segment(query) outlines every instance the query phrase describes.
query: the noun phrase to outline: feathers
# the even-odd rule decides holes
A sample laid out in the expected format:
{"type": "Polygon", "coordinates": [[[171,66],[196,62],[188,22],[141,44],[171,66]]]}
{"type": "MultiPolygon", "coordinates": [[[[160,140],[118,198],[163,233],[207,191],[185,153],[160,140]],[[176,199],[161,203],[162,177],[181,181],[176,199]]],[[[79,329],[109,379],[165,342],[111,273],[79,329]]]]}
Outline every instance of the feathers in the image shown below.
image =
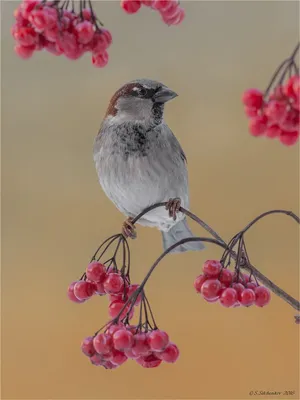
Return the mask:
{"type": "MultiPolygon", "coordinates": [[[[168,248],[173,245],[180,240],[194,236],[187,224],[186,218],[185,218],[179,222],[175,225],[167,232],[162,232],[162,236],[164,252],[168,248]]],[[[179,253],[189,251],[196,251],[203,250],[205,247],[203,243],[194,241],[196,242],[188,242],[178,246],[169,253],[179,253]]]]}

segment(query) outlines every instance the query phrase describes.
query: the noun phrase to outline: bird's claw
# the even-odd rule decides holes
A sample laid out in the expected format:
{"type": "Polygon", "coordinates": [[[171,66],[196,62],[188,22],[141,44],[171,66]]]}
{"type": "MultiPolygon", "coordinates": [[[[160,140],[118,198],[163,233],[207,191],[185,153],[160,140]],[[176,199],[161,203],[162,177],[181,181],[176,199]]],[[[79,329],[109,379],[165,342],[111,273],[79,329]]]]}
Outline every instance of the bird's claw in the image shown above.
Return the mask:
{"type": "Polygon", "coordinates": [[[133,218],[129,218],[125,221],[124,222],[122,228],[122,233],[125,237],[129,237],[132,239],[136,239],[137,236],[136,229],[133,223],[132,222],[133,218]]]}
{"type": "Polygon", "coordinates": [[[169,199],[165,207],[169,212],[169,216],[175,221],[177,217],[177,213],[178,213],[181,206],[181,201],[179,198],[175,198],[173,199],[169,199]]]}

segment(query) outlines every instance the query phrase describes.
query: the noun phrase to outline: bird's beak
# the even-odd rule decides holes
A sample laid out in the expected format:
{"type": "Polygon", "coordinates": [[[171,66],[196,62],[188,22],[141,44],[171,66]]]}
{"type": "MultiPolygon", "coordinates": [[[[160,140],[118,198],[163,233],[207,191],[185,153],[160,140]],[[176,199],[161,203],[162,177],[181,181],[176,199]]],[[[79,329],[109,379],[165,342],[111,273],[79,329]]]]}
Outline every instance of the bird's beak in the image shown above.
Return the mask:
{"type": "Polygon", "coordinates": [[[166,87],[163,87],[157,91],[154,95],[153,98],[155,102],[160,103],[165,103],[174,98],[178,96],[177,93],[166,87]]]}

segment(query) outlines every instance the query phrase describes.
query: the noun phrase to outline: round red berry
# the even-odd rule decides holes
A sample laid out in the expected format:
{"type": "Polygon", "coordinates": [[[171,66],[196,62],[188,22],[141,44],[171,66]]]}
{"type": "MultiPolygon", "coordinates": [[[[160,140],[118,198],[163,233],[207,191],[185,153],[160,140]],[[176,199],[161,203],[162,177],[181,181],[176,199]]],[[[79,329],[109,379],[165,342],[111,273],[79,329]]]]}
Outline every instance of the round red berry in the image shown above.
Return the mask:
{"type": "Polygon", "coordinates": [[[179,350],[177,346],[173,343],[169,343],[169,344],[165,349],[163,352],[157,353],[156,354],[157,357],[162,360],[168,363],[175,363],[179,356],[179,350]]]}
{"type": "Polygon", "coordinates": [[[208,276],[210,278],[217,277],[219,274],[222,268],[222,264],[217,260],[208,260],[204,263],[203,268],[203,270],[204,274],[208,276]]]}
{"type": "Polygon", "coordinates": [[[108,62],[109,58],[107,51],[104,51],[100,53],[93,54],[92,59],[92,64],[96,67],[97,67],[101,68],[106,66],[108,62]]]}
{"type": "Polygon", "coordinates": [[[125,12],[129,14],[133,14],[139,11],[139,10],[141,6],[141,1],[139,0],[121,0],[121,6],[125,12]]]}
{"type": "Polygon", "coordinates": [[[279,139],[281,143],[287,146],[291,146],[297,143],[297,142],[299,138],[299,131],[290,132],[282,131],[280,135],[279,139]]]}
{"type": "Polygon", "coordinates": [[[247,117],[250,118],[256,117],[258,116],[258,112],[259,110],[257,108],[245,106],[244,109],[244,111],[247,117]]]}
{"type": "Polygon", "coordinates": [[[93,337],[88,337],[84,339],[81,344],[81,349],[84,354],[89,357],[93,356],[96,352],[96,351],[93,344],[93,337]]]}
{"type": "Polygon", "coordinates": [[[204,282],[208,279],[205,275],[202,274],[198,276],[194,282],[194,287],[197,293],[201,293],[201,288],[204,282]]]}
{"type": "Polygon", "coordinates": [[[96,287],[96,291],[95,293],[101,296],[106,295],[106,291],[105,293],[103,282],[99,282],[95,283],[96,287]]]}
{"type": "Polygon", "coordinates": [[[167,333],[158,329],[151,331],[148,335],[148,343],[152,351],[163,351],[165,347],[169,344],[169,337],[167,333]]]}
{"type": "Polygon", "coordinates": [[[106,293],[110,294],[110,293],[114,294],[115,293],[119,293],[123,290],[124,286],[124,281],[121,275],[117,273],[110,273],[106,278],[103,284],[105,289],[106,293]]]}
{"type": "Polygon", "coordinates": [[[80,281],[76,283],[74,287],[74,293],[76,297],[80,300],[85,300],[89,298],[94,294],[96,290],[96,286],[94,283],[86,281],[80,281]]]}
{"type": "Polygon", "coordinates": [[[262,307],[266,305],[270,302],[271,296],[270,292],[267,288],[263,286],[258,286],[260,287],[255,288],[254,292],[255,294],[255,304],[260,307],[262,307]]]}
{"type": "Polygon", "coordinates": [[[110,362],[113,364],[118,365],[118,366],[123,364],[123,363],[127,361],[128,357],[122,352],[118,350],[114,349],[112,349],[112,357],[110,358],[110,362]]]}
{"type": "Polygon", "coordinates": [[[280,123],[285,116],[287,112],[287,107],[285,102],[283,101],[275,100],[271,100],[266,106],[264,110],[265,115],[274,123],[280,123]]]}
{"type": "Polygon", "coordinates": [[[258,109],[262,107],[263,103],[263,94],[260,90],[256,89],[248,89],[243,93],[242,100],[243,104],[248,107],[252,107],[258,109]]]}
{"type": "Polygon", "coordinates": [[[117,331],[122,329],[126,329],[125,325],[123,323],[120,323],[116,324],[111,324],[107,329],[106,333],[112,336],[113,336],[113,334],[117,331]]]}
{"type": "Polygon", "coordinates": [[[219,278],[220,282],[226,286],[228,286],[232,283],[233,277],[233,273],[228,269],[223,268],[221,271],[219,278]]]}
{"type": "Polygon", "coordinates": [[[217,298],[219,296],[221,289],[221,283],[219,280],[215,279],[207,279],[203,284],[201,288],[201,292],[204,298],[210,300],[217,298]]]}
{"type": "Polygon", "coordinates": [[[291,132],[298,131],[299,131],[299,115],[300,115],[299,111],[298,111],[293,108],[291,108],[285,115],[283,119],[282,119],[280,123],[280,127],[285,131],[291,132]]]}
{"type": "Polygon", "coordinates": [[[89,43],[93,39],[94,33],[94,26],[90,21],[86,20],[82,21],[75,25],[75,30],[77,34],[77,38],[79,43],[85,44],[89,43]]]}
{"type": "Polygon", "coordinates": [[[131,348],[134,342],[133,335],[130,331],[123,329],[116,331],[113,335],[113,340],[114,348],[118,350],[123,350],[131,348]]]}
{"type": "Polygon", "coordinates": [[[275,138],[280,136],[282,131],[282,130],[277,124],[273,124],[273,125],[267,127],[267,128],[265,133],[267,137],[271,138],[275,138]]]}
{"type": "Polygon", "coordinates": [[[90,357],[90,359],[91,363],[96,366],[102,366],[104,363],[104,361],[101,355],[97,353],[90,357]]]}
{"type": "Polygon", "coordinates": [[[72,283],[71,284],[68,289],[67,294],[69,299],[74,302],[77,303],[81,303],[85,302],[85,299],[81,300],[76,297],[74,292],[74,288],[78,281],[76,281],[72,283]]]}
{"type": "MultiPolygon", "coordinates": [[[[109,308],[109,315],[113,318],[117,317],[118,315],[121,311],[125,304],[126,303],[120,300],[117,300],[110,303],[109,308]]],[[[120,316],[120,319],[124,319],[127,314],[130,308],[130,304],[128,304],[124,309],[120,316]]],[[[129,318],[130,320],[132,318],[134,313],[134,309],[133,309],[130,311],[129,318]]]]}
{"type": "Polygon", "coordinates": [[[98,282],[103,282],[103,281],[106,277],[106,270],[104,265],[97,261],[92,261],[88,266],[86,270],[86,274],[87,278],[91,281],[98,282]]]}
{"type": "Polygon", "coordinates": [[[240,300],[240,296],[242,292],[245,288],[245,287],[242,283],[238,282],[238,283],[236,282],[232,284],[232,288],[237,292],[237,296],[238,300],[240,300]]]}
{"type": "Polygon", "coordinates": [[[134,335],[134,342],[132,347],[132,351],[133,355],[140,356],[148,355],[151,351],[150,347],[148,343],[147,336],[145,333],[138,333],[134,335]]]}
{"type": "Polygon", "coordinates": [[[19,57],[23,59],[27,59],[31,58],[33,54],[35,49],[35,45],[30,46],[26,46],[26,47],[19,44],[16,44],[14,48],[15,52],[19,57]]]}
{"type": "MultiPolygon", "coordinates": [[[[127,296],[128,298],[132,296],[135,291],[139,289],[139,285],[137,284],[133,284],[129,286],[127,290],[127,296]]],[[[137,298],[134,305],[137,306],[141,303],[142,298],[142,294],[140,293],[137,298]]]]}
{"type": "Polygon", "coordinates": [[[249,122],[249,132],[254,136],[260,136],[264,134],[267,128],[268,122],[267,116],[263,115],[251,119],[249,122]]]}
{"type": "Polygon", "coordinates": [[[246,288],[254,290],[257,286],[258,285],[254,282],[247,282],[246,284],[246,288]]]}
{"type": "Polygon", "coordinates": [[[245,288],[241,293],[240,298],[240,304],[247,307],[253,305],[255,302],[255,294],[253,290],[249,288],[245,288]]]}
{"type": "Polygon", "coordinates": [[[238,298],[236,290],[232,288],[226,288],[222,293],[220,297],[220,303],[225,307],[231,307],[237,302],[238,298]]]}
{"type": "Polygon", "coordinates": [[[110,353],[113,347],[113,342],[112,337],[110,334],[106,333],[99,333],[94,337],[93,341],[93,345],[97,353],[101,354],[105,354],[110,353]]]}
{"type": "Polygon", "coordinates": [[[136,362],[140,365],[145,368],[153,368],[157,367],[161,364],[162,360],[158,358],[157,358],[155,354],[148,354],[150,355],[136,358],[136,362]]]}

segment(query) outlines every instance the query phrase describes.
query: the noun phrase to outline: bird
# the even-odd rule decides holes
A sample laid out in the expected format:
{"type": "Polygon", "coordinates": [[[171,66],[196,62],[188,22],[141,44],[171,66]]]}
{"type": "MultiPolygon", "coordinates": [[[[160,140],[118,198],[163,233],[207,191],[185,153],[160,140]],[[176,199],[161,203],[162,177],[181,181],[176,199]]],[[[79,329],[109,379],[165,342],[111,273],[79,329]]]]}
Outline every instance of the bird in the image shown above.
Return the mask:
{"type": "MultiPolygon", "coordinates": [[[[137,79],[126,83],[115,92],[110,101],[93,146],[93,157],[100,185],[107,196],[123,214],[127,217],[122,227],[122,232],[125,237],[136,238],[136,227],[132,222],[134,218],[146,208],[160,202],[167,202],[166,207],[158,207],[143,215],[136,223],[144,226],[158,228],[162,234],[163,250],[167,249],[182,239],[194,236],[188,225],[185,214],[180,211],[180,207],[189,209],[189,192],[188,183],[187,160],[179,142],[167,124],[164,119],[164,109],[166,103],[178,96],[175,92],[160,82],[150,79],[137,79]]],[[[170,252],[177,253],[202,250],[205,246],[202,242],[194,241],[185,243],[177,246],[170,252]]]]}

